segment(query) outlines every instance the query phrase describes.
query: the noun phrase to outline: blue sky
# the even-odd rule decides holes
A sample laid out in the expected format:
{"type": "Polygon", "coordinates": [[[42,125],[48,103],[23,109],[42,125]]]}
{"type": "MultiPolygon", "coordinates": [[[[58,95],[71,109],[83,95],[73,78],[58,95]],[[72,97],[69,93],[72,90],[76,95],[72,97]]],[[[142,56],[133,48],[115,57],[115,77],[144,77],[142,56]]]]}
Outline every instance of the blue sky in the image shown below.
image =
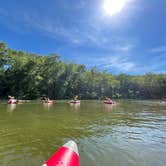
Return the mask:
{"type": "Polygon", "coordinates": [[[10,48],[18,50],[23,50],[44,55],[54,52],[61,55],[61,60],[84,64],[89,68],[95,66],[100,70],[105,70],[114,74],[122,73],[133,74],[143,74],[149,72],[162,73],[166,73],[166,0],[129,0],[120,12],[111,16],[104,13],[103,8],[103,4],[105,0],[27,0],[0,0],[0,40],[6,42],[10,48]]]}

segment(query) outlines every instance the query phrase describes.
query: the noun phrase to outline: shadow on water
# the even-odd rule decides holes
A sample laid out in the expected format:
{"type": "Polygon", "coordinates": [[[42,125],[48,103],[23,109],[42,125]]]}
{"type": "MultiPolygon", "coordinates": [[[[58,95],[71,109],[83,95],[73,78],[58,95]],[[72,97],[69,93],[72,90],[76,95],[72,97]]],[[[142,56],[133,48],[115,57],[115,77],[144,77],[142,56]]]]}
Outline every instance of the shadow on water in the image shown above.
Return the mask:
{"type": "Polygon", "coordinates": [[[69,139],[73,139],[78,142],[82,166],[109,166],[128,166],[139,165],[143,166],[164,165],[166,161],[165,157],[166,149],[166,107],[162,106],[150,101],[119,101],[117,106],[105,105],[101,102],[97,101],[84,101],[79,105],[70,105],[63,102],[58,102],[52,105],[44,105],[41,103],[28,103],[20,105],[13,109],[9,109],[7,105],[0,105],[0,166],[22,166],[20,165],[28,166],[41,165],[58,147],[69,139]]]}

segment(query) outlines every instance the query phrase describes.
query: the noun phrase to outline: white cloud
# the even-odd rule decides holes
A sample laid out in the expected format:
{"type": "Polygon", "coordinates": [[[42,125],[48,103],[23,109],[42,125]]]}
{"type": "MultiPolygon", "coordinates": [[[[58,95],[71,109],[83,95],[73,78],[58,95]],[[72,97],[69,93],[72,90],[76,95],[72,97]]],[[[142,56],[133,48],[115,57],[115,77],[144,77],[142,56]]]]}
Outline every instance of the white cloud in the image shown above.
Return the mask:
{"type": "Polygon", "coordinates": [[[149,52],[154,53],[166,53],[166,45],[162,46],[160,46],[150,49],[149,52]]]}
{"type": "Polygon", "coordinates": [[[134,58],[130,55],[133,50],[134,46],[135,47],[134,43],[131,43],[123,41],[121,43],[119,40],[118,44],[115,42],[112,47],[112,52],[113,50],[114,54],[110,56],[107,55],[102,58],[99,58],[98,61],[98,66],[103,68],[104,69],[108,70],[112,68],[113,68],[121,72],[133,72],[135,71],[137,67],[135,63],[132,59],[134,58]]]}
{"type": "Polygon", "coordinates": [[[117,47],[116,49],[124,52],[128,52],[132,50],[135,46],[134,44],[128,43],[124,43],[126,44],[122,44],[118,46],[117,47]]]}
{"type": "Polygon", "coordinates": [[[130,56],[109,56],[111,57],[106,56],[108,57],[100,58],[97,60],[98,65],[97,63],[98,68],[99,67],[102,67],[104,69],[108,69],[108,70],[112,68],[117,69],[121,72],[128,72],[134,70],[135,70],[136,65],[135,64],[135,63],[130,60],[129,57],[130,56]]]}
{"type": "MultiPolygon", "coordinates": [[[[8,14],[8,20],[12,20],[16,23],[17,23],[16,19],[19,18],[19,22],[23,23],[23,25],[34,29],[41,32],[43,34],[52,38],[63,40],[70,44],[70,43],[74,45],[93,46],[97,49],[99,49],[104,52],[106,52],[106,56],[98,58],[97,58],[96,62],[93,58],[92,65],[92,66],[96,65],[97,66],[108,70],[112,68],[113,68],[121,72],[131,72],[136,71],[137,66],[130,56],[133,49],[136,45],[131,40],[123,39],[112,34],[111,36],[106,33],[105,33],[103,29],[98,28],[94,22],[88,22],[88,18],[87,17],[87,22],[82,23],[80,20],[74,20],[72,25],[71,26],[67,26],[65,25],[67,24],[63,23],[63,20],[55,21],[56,18],[48,18],[48,16],[44,16],[40,13],[32,11],[33,12],[27,12],[25,11],[22,15],[22,17],[18,17],[20,13],[18,13],[15,17],[10,14],[9,16],[8,14]],[[108,54],[110,54],[113,53],[113,56],[108,56],[108,54]],[[85,24],[82,26],[80,25],[85,24]]],[[[84,59],[89,58],[89,57],[85,55],[84,59]]],[[[82,1],[82,5],[84,5],[84,1],[82,1]]],[[[91,53],[94,54],[95,50],[91,53]]],[[[16,26],[20,26],[18,25],[16,24],[16,26]]],[[[91,55],[90,58],[91,60],[91,55]]]]}
{"type": "MultiPolygon", "coordinates": [[[[75,20],[73,21],[73,25],[69,26],[65,26],[67,25],[61,20],[54,18],[49,18],[37,10],[25,11],[20,10],[14,14],[12,14],[12,11],[9,13],[4,10],[3,11],[0,7],[0,13],[8,18],[5,20],[10,20],[8,27],[16,30],[17,32],[22,33],[27,33],[28,30],[32,29],[32,28],[37,30],[38,31],[42,32],[42,34],[51,38],[62,40],[69,44],[79,45],[96,47],[102,49],[112,51],[112,50],[118,52],[122,53],[123,52],[129,52],[134,47],[133,44],[120,41],[116,37],[110,36],[104,33],[102,29],[98,28],[98,27],[92,20],[88,20],[88,18],[85,20],[75,20]],[[21,29],[25,29],[22,32],[21,29]],[[80,25],[85,24],[82,26],[80,25]]],[[[82,0],[77,4],[81,6],[81,7],[85,5],[86,1],[82,0]]]]}
{"type": "MultiPolygon", "coordinates": [[[[27,24],[32,26],[32,28],[34,28],[42,32],[43,34],[52,38],[63,38],[66,42],[71,43],[77,45],[88,45],[97,47],[103,49],[108,49],[115,48],[114,45],[115,44],[114,39],[111,38],[102,33],[97,32],[95,28],[95,27],[90,26],[90,28],[79,28],[82,26],[78,26],[76,23],[74,24],[70,27],[66,27],[64,24],[55,22],[52,20],[45,18],[47,19],[42,18],[42,20],[39,16],[32,14],[34,15],[26,15],[25,20],[24,20],[27,24]]],[[[119,48],[121,51],[126,51],[130,49],[131,47],[131,45],[127,44],[129,45],[123,45],[120,47],[119,48]]],[[[116,48],[117,50],[118,48],[118,47],[116,48]]],[[[88,27],[88,22],[87,25],[88,27]]]]}

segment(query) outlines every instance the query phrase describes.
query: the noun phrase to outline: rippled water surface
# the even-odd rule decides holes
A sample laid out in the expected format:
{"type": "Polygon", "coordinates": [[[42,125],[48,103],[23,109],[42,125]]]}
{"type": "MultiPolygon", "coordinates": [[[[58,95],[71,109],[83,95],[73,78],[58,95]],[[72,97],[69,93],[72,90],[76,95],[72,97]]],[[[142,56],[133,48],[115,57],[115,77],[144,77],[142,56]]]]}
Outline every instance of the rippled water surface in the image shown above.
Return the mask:
{"type": "Polygon", "coordinates": [[[117,105],[113,107],[106,105],[99,101],[83,101],[80,106],[78,105],[69,105],[62,101],[60,101],[52,105],[42,105],[44,104],[34,102],[22,104],[16,106],[8,105],[4,103],[0,103],[0,166],[41,166],[44,161],[53,153],[57,150],[57,148],[67,141],[71,139],[75,140],[78,143],[81,163],[81,166],[166,166],[166,105],[151,101],[119,101],[117,105]]]}

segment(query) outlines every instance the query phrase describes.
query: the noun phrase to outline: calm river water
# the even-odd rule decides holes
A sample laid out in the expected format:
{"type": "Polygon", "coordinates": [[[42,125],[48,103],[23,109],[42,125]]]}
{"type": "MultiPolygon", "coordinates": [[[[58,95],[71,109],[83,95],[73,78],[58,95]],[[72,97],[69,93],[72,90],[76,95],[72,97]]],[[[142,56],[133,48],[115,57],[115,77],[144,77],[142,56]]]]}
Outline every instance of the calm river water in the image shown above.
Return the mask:
{"type": "Polygon", "coordinates": [[[60,101],[54,104],[52,105],[45,105],[35,102],[20,104],[15,107],[4,103],[0,103],[0,166],[41,166],[48,157],[57,150],[57,148],[67,141],[71,139],[77,142],[79,149],[81,164],[81,166],[166,166],[166,104],[161,105],[157,102],[153,101],[119,101],[117,106],[104,105],[101,101],[82,101],[80,106],[78,105],[69,106],[66,102],[60,101]]]}

